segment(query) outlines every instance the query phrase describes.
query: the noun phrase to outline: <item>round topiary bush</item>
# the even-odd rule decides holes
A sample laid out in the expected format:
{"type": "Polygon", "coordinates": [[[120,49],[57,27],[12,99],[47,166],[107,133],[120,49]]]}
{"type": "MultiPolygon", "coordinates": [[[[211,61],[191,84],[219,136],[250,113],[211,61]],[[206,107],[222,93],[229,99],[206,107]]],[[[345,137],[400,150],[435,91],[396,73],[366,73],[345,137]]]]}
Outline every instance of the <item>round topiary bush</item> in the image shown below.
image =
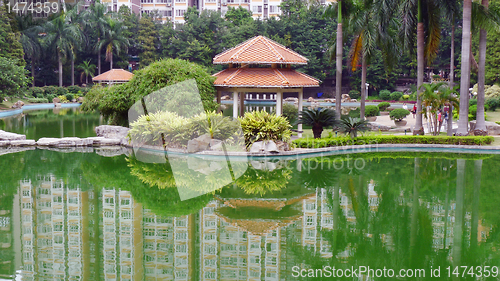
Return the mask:
{"type": "Polygon", "coordinates": [[[391,92],[388,90],[381,90],[379,93],[379,97],[383,100],[390,100],[391,96],[391,92]]]}
{"type": "Polygon", "coordinates": [[[402,96],[403,100],[409,100],[410,99],[410,95],[404,95],[402,96]]]}
{"type": "Polygon", "coordinates": [[[388,102],[382,102],[378,104],[378,107],[380,111],[384,111],[388,108],[389,108],[391,104],[388,102]]]}
{"type": "Polygon", "coordinates": [[[360,91],[355,90],[351,90],[349,93],[349,97],[352,99],[360,99],[361,96],[360,91]]]}
{"type": "Polygon", "coordinates": [[[371,117],[378,116],[379,114],[379,108],[377,106],[373,105],[368,105],[366,106],[365,107],[365,117],[371,117]]]}
{"type": "Polygon", "coordinates": [[[398,108],[396,109],[395,109],[390,112],[390,116],[391,120],[400,121],[411,113],[407,110],[402,108],[398,108]]]}
{"type": "Polygon", "coordinates": [[[401,92],[396,91],[392,93],[391,94],[390,96],[391,100],[399,101],[403,95],[401,92]]]}
{"type": "Polygon", "coordinates": [[[485,105],[490,109],[488,110],[495,111],[496,109],[496,108],[500,107],[500,98],[490,98],[485,101],[485,105]]]}

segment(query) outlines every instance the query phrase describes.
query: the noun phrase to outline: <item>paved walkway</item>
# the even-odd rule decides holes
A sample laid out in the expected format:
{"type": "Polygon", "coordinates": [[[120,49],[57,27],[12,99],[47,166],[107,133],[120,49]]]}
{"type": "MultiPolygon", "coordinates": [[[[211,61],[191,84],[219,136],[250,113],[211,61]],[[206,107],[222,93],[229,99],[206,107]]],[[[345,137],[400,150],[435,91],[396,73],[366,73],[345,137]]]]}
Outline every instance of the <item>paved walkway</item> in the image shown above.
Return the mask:
{"type": "MultiPolygon", "coordinates": [[[[412,114],[409,115],[405,119],[403,119],[407,121],[407,125],[403,127],[399,127],[398,130],[404,132],[405,128],[408,131],[412,131],[415,126],[416,118],[413,118],[412,114]]],[[[379,123],[383,125],[390,126],[395,128],[395,124],[393,120],[390,119],[389,115],[380,115],[382,116],[377,116],[377,118],[375,122],[379,123]]],[[[423,124],[425,132],[428,133],[428,126],[427,121],[424,117],[423,122],[423,124]]],[[[445,122],[441,128],[441,132],[446,132],[445,122]]],[[[458,126],[456,122],[453,123],[453,128],[457,128],[457,126],[458,126]]]]}

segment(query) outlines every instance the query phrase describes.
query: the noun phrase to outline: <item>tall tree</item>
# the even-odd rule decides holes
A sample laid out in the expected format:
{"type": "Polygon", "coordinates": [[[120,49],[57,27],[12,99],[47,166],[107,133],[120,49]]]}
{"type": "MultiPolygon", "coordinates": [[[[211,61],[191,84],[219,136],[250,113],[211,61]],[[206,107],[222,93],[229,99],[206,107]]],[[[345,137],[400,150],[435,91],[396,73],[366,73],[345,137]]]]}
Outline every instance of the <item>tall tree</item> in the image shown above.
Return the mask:
{"type": "Polygon", "coordinates": [[[462,45],[462,50],[461,54],[462,58],[461,63],[461,73],[460,96],[460,108],[458,126],[457,132],[456,134],[461,136],[468,135],[468,113],[469,101],[470,57],[471,33],[471,20],[472,0],[464,0],[463,11],[463,18],[462,45]]]}
{"type": "Polygon", "coordinates": [[[19,40],[19,35],[15,34],[10,24],[10,19],[7,13],[6,9],[6,5],[0,5],[0,56],[16,60],[19,65],[23,66],[25,65],[23,48],[19,40]]]}
{"type": "Polygon", "coordinates": [[[394,54],[398,53],[397,46],[393,34],[390,33],[390,24],[395,22],[390,20],[393,9],[389,7],[382,1],[365,0],[354,3],[353,11],[349,19],[349,29],[350,33],[354,34],[354,38],[349,56],[350,56],[350,64],[352,71],[356,70],[360,60],[362,64],[361,79],[361,94],[360,117],[364,120],[365,114],[366,85],[367,71],[367,62],[371,60],[378,48],[382,50],[386,70],[391,70],[396,58],[394,54]]]}
{"type": "Polygon", "coordinates": [[[125,37],[124,32],[126,28],[121,21],[111,18],[107,18],[107,29],[103,36],[103,40],[100,41],[98,45],[98,49],[106,49],[106,61],[110,62],[110,69],[113,69],[113,51],[117,51],[116,52],[118,56],[122,50],[126,50],[129,45],[129,40],[125,37]]]}
{"type": "Polygon", "coordinates": [[[40,57],[42,49],[39,38],[39,34],[41,30],[41,26],[38,25],[33,19],[32,15],[21,15],[16,17],[16,21],[18,24],[18,29],[21,34],[20,40],[26,59],[30,60],[31,68],[32,83],[32,87],[36,86],[35,85],[35,63],[40,57]]]}
{"type": "Polygon", "coordinates": [[[141,67],[145,67],[153,62],[157,59],[155,46],[156,46],[157,31],[153,22],[149,17],[142,17],[139,21],[139,28],[138,35],[137,39],[142,50],[143,51],[139,54],[141,67]]]}
{"type": "Polygon", "coordinates": [[[422,104],[420,96],[422,88],[424,72],[424,66],[427,61],[428,65],[436,56],[438,50],[440,39],[440,19],[442,6],[442,2],[438,0],[403,0],[400,4],[400,10],[401,24],[400,35],[404,42],[405,47],[413,53],[415,40],[415,29],[417,41],[416,43],[417,49],[417,114],[415,127],[413,131],[414,135],[424,134],[422,110],[422,104]]]}
{"type": "Polygon", "coordinates": [[[73,46],[79,45],[82,41],[82,35],[81,31],[77,25],[67,22],[66,18],[66,14],[62,13],[50,21],[46,23],[45,28],[47,35],[45,39],[45,42],[50,50],[56,54],[58,62],[59,86],[62,87],[63,83],[63,60],[73,57],[73,46]]]}
{"type": "Polygon", "coordinates": [[[97,41],[95,50],[98,55],[98,75],[101,74],[101,49],[98,48],[102,36],[107,28],[106,14],[107,12],[107,5],[103,4],[98,0],[97,0],[91,4],[83,16],[87,24],[97,32],[97,41]]]}
{"type": "MultiPolygon", "coordinates": [[[[478,70],[478,85],[477,102],[476,123],[474,135],[487,135],[488,133],[486,129],[485,118],[484,114],[485,110],[484,106],[485,102],[485,73],[486,53],[487,33],[486,29],[481,28],[479,38],[479,47],[478,70]]],[[[481,3],[487,10],[489,4],[488,0],[482,0],[481,3]]]]}

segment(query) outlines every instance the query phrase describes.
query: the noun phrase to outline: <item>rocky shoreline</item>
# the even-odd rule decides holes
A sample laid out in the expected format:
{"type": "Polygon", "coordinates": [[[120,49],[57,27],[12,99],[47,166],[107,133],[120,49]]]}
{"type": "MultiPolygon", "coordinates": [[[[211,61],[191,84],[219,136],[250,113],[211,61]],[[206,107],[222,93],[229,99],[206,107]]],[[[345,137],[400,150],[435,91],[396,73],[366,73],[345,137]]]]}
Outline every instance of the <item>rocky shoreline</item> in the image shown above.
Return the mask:
{"type": "Polygon", "coordinates": [[[128,128],[117,126],[102,125],[95,128],[97,137],[80,138],[76,137],[54,138],[41,138],[37,141],[29,139],[24,135],[7,132],[0,130],[0,147],[27,147],[56,148],[79,147],[92,147],[115,146],[131,147],[127,138],[128,128]]]}

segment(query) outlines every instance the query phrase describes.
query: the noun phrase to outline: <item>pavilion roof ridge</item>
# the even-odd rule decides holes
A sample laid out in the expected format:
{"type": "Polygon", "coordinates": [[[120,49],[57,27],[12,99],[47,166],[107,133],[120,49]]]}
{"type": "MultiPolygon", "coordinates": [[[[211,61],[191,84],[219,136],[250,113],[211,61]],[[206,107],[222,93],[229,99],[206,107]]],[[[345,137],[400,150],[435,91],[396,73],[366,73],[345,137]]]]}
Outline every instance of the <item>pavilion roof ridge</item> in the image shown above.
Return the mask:
{"type": "Polygon", "coordinates": [[[233,63],[240,64],[246,63],[253,64],[291,64],[306,65],[308,61],[307,58],[268,38],[264,36],[260,35],[249,39],[244,42],[215,56],[213,60],[213,64],[229,64],[233,63]]]}

